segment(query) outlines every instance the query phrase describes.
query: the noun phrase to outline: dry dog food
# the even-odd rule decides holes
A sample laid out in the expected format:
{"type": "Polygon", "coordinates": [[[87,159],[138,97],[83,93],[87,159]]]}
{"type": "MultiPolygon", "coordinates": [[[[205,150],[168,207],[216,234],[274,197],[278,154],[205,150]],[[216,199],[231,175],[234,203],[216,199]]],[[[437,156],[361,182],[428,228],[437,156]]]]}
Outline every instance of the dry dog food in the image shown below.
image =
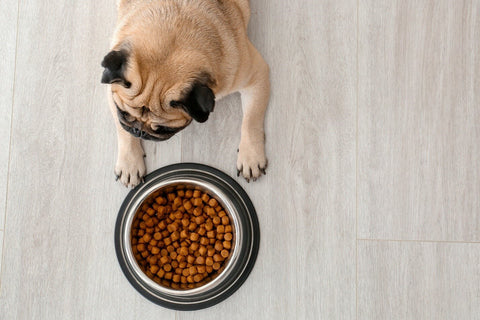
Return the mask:
{"type": "Polygon", "coordinates": [[[157,192],[151,196],[141,205],[132,224],[131,239],[133,253],[140,267],[147,276],[159,284],[176,289],[186,289],[198,287],[209,281],[221,270],[229,256],[232,247],[233,233],[231,222],[225,211],[215,198],[199,190],[186,189],[180,185],[175,188],[171,187],[161,192],[157,192]]]}

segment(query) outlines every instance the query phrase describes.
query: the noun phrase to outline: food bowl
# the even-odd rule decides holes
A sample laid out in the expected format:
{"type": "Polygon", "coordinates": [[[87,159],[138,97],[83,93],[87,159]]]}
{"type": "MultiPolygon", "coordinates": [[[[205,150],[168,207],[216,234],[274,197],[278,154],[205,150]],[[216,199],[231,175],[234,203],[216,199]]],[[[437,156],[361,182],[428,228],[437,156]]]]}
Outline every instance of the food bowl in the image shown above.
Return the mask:
{"type": "Polygon", "coordinates": [[[235,292],[244,282],[252,269],[255,262],[259,247],[260,235],[258,220],[253,205],[245,192],[236,181],[221,171],[205,165],[190,163],[183,163],[164,167],[153,172],[146,177],[145,182],[135,188],[128,194],[119,211],[115,229],[115,245],[118,260],[124,274],[137,291],[152,302],[171,309],[180,310],[195,310],[205,308],[221,302],[235,292]],[[229,256],[218,271],[202,283],[192,288],[178,289],[171,288],[156,282],[147,276],[141,269],[134,255],[131,240],[132,225],[142,204],[150,197],[168,188],[182,188],[198,190],[207,193],[218,201],[228,216],[233,229],[232,245],[229,256]]]}

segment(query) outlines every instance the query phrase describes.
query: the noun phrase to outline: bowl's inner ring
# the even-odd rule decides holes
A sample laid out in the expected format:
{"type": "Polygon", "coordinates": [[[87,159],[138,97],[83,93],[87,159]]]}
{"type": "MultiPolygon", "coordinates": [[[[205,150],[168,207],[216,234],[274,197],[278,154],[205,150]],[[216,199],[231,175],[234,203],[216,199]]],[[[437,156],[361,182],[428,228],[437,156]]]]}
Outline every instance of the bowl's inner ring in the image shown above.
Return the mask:
{"type": "Polygon", "coordinates": [[[127,229],[124,235],[125,239],[127,257],[140,280],[147,286],[159,292],[173,296],[189,296],[198,294],[206,291],[214,287],[220,282],[226,279],[232,268],[238,258],[241,240],[241,233],[242,225],[235,208],[228,198],[216,186],[212,185],[207,182],[195,179],[169,179],[164,181],[160,184],[155,186],[138,199],[128,218],[127,224],[127,229]],[[163,285],[156,282],[147,276],[141,269],[133,253],[131,239],[132,226],[133,222],[138,216],[143,204],[148,202],[148,200],[176,190],[199,190],[206,193],[211,197],[216,199],[226,213],[230,220],[233,238],[229,256],[222,264],[221,268],[212,274],[204,281],[198,283],[194,288],[184,289],[175,289],[163,285]]]}

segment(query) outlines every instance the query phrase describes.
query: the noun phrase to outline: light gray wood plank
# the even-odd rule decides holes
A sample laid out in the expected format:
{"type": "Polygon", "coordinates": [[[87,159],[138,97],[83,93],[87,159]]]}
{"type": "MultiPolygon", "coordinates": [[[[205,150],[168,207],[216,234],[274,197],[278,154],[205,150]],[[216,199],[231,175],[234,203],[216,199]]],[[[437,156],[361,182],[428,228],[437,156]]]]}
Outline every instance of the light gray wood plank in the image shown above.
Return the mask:
{"type": "Polygon", "coordinates": [[[12,1],[0,0],[0,44],[0,55],[1,59],[0,64],[0,74],[2,78],[0,82],[0,168],[0,230],[4,228],[4,223],[6,200],[5,202],[7,188],[8,164],[10,143],[11,117],[15,63],[15,51],[16,43],[17,23],[18,1],[12,1]]]}
{"type": "MultiPolygon", "coordinates": [[[[266,176],[248,184],[243,179],[237,179],[249,195],[257,209],[262,233],[259,256],[252,273],[243,286],[232,296],[222,303],[206,310],[178,314],[178,319],[224,319],[225,315],[232,319],[355,319],[355,202],[356,36],[356,1],[314,1],[290,2],[252,1],[252,16],[249,31],[252,41],[270,64],[272,93],[266,119],[267,154],[269,165],[266,176]]],[[[241,106],[239,95],[234,95],[218,103],[214,112],[205,124],[194,125],[184,132],[182,147],[183,160],[205,163],[221,169],[231,175],[235,175],[236,151],[240,136],[241,106]]]]}
{"type": "MultiPolygon", "coordinates": [[[[0,273],[2,269],[3,252],[4,236],[4,232],[2,231],[0,231],[0,273]]],[[[0,293],[2,289],[1,277],[0,280],[0,293]]]]}
{"type": "Polygon", "coordinates": [[[429,240],[480,241],[480,172],[479,168],[480,148],[480,72],[480,1],[380,1],[361,0],[359,7],[359,68],[358,173],[358,234],[360,238],[429,240]]]}
{"type": "MultiPolygon", "coordinates": [[[[132,288],[122,273],[115,256],[113,234],[117,211],[128,190],[112,179],[117,147],[115,129],[107,104],[104,86],[100,84],[102,70],[100,63],[108,48],[115,21],[115,2],[84,1],[68,3],[60,1],[21,1],[20,11],[17,68],[12,134],[11,167],[9,186],[1,293],[0,298],[0,314],[4,319],[174,319],[175,312],[155,305],[145,299],[132,288]]],[[[167,144],[146,147],[157,154],[148,158],[150,171],[159,165],[180,161],[180,147],[178,138],[167,144]]]]}
{"type": "Polygon", "coordinates": [[[358,252],[358,319],[478,319],[480,312],[480,244],[456,243],[438,243],[375,241],[359,241],[358,252]]]}

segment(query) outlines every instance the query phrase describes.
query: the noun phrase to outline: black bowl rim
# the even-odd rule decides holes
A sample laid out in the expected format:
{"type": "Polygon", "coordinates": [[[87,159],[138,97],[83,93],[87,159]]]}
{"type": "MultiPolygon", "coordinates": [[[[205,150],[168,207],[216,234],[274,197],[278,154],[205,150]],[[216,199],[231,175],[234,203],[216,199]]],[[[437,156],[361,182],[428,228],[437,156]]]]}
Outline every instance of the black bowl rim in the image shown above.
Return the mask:
{"type": "Polygon", "coordinates": [[[166,308],[181,311],[192,311],[207,308],[217,304],[231,296],[245,282],[253,268],[258,254],[260,241],[260,231],[258,219],[254,206],[244,189],[231,177],[220,170],[207,165],[187,162],[188,163],[179,163],[165,166],[154,171],[146,176],[143,183],[139,185],[130,191],[124,200],[119,210],[116,222],[114,237],[116,256],[123,273],[133,287],[146,298],[152,302],[166,308]],[[163,300],[147,291],[137,282],[135,277],[129,271],[127,264],[123,257],[121,246],[121,226],[124,214],[127,206],[137,192],[139,188],[161,175],[167,174],[170,171],[177,171],[179,170],[188,170],[201,171],[211,174],[212,178],[216,178],[224,181],[239,195],[246,207],[246,211],[252,224],[252,243],[249,258],[246,262],[243,271],[231,286],[221,294],[209,300],[205,301],[188,303],[176,303],[163,300]]]}

